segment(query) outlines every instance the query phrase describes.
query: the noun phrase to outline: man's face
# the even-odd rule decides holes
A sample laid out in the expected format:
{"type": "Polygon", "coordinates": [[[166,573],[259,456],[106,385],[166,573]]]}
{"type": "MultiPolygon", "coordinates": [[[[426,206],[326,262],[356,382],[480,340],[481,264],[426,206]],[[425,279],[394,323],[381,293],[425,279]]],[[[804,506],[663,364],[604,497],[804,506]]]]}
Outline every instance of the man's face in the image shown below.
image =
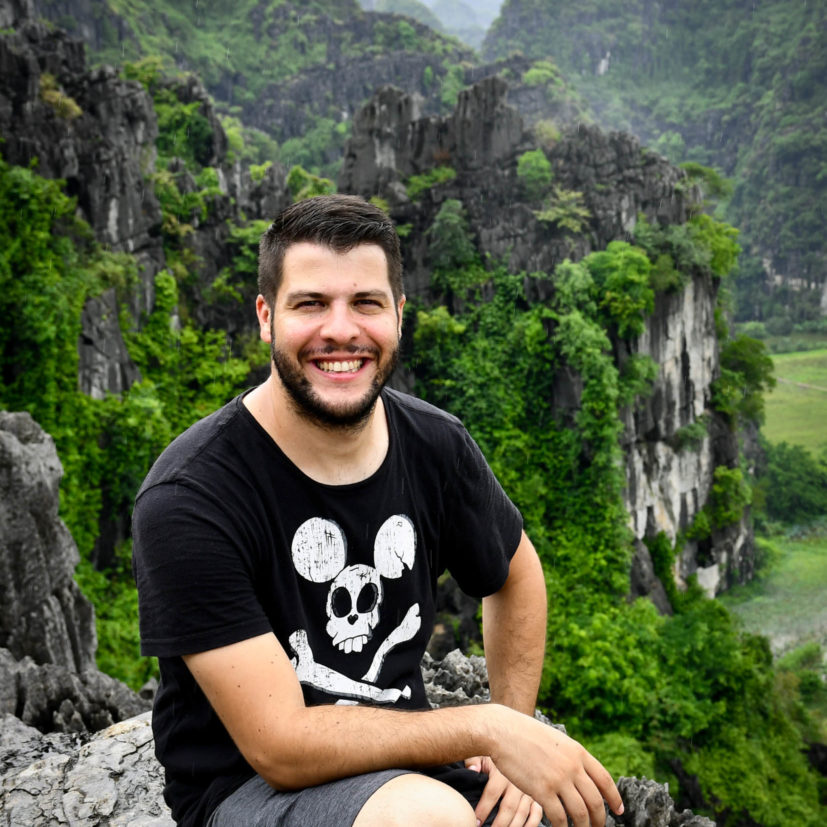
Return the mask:
{"type": "Polygon", "coordinates": [[[388,277],[386,255],[377,244],[361,244],[346,253],[338,253],[325,246],[303,242],[289,246],[284,258],[282,280],[271,311],[260,296],[257,303],[262,338],[270,343],[274,370],[297,411],[315,423],[327,427],[357,427],[366,421],[382,388],[389,378],[397,361],[404,296],[398,303],[394,301],[388,277]]]}

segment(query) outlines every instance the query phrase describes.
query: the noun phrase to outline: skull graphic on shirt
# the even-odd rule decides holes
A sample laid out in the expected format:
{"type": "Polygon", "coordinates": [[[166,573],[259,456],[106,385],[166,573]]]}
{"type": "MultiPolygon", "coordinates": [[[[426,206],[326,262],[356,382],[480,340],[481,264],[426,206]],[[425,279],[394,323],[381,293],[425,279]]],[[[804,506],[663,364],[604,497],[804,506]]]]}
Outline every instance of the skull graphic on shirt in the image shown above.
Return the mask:
{"type": "MultiPolygon", "coordinates": [[[[413,567],[416,554],[416,534],[412,522],[406,515],[398,514],[386,519],[378,531],[374,543],[374,566],[359,563],[347,566],[347,542],[341,527],[332,520],[316,517],[305,521],[295,532],[291,549],[294,566],[301,576],[314,583],[330,583],[325,608],[327,619],[325,629],[334,646],[346,654],[361,652],[372,639],[379,620],[384,594],[382,578],[397,579],[413,567]]],[[[353,680],[317,663],[306,641],[306,631],[300,630],[291,637],[296,654],[294,664],[301,681],[329,692],[337,690],[351,697],[369,697],[376,700],[376,688],[353,680]]],[[[378,648],[371,667],[362,678],[375,683],[385,658],[391,649],[414,636],[420,627],[419,604],[412,605],[399,625],[378,648]]],[[[389,690],[399,697],[400,690],[389,690]]]]}

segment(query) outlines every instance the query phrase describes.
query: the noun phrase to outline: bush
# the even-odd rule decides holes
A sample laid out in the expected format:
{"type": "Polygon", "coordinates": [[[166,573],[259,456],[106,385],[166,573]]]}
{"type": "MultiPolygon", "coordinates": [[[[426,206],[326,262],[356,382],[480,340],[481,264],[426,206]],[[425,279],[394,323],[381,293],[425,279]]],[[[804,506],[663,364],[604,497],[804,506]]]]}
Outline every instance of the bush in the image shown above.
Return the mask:
{"type": "Polygon", "coordinates": [[[437,166],[424,173],[412,175],[406,182],[406,190],[408,197],[412,200],[417,200],[422,193],[431,188],[439,184],[453,180],[456,176],[456,171],[452,168],[448,166],[437,166]]]}
{"type": "Polygon", "coordinates": [[[542,210],[533,212],[539,221],[555,224],[561,229],[576,234],[581,233],[591,217],[589,210],[584,206],[582,192],[569,190],[554,186],[551,196],[545,201],[542,210]]]}
{"type": "Polygon", "coordinates": [[[654,293],[649,284],[651,265],[644,251],[622,241],[612,241],[604,251],[592,253],[583,260],[592,275],[599,297],[599,305],[604,311],[609,321],[617,325],[619,335],[624,338],[631,338],[639,335],[643,332],[646,317],[654,308],[654,293]]]}
{"type": "Polygon", "coordinates": [[[460,269],[474,262],[478,257],[470,232],[464,207],[460,201],[455,199],[446,199],[425,234],[429,242],[428,247],[429,257],[434,268],[439,271],[444,271],[460,269]]]}
{"type": "Polygon", "coordinates": [[[536,201],[542,198],[549,190],[553,178],[552,165],[541,148],[523,153],[519,158],[517,165],[517,177],[526,198],[531,201],[536,201]]]}
{"type": "Polygon", "coordinates": [[[765,493],[765,508],[770,518],[790,523],[807,522],[827,513],[827,462],[822,458],[816,458],[802,446],[782,442],[778,444],[765,443],[767,462],[766,469],[759,479],[758,485],[765,493]]]}
{"type": "Polygon", "coordinates": [[[287,176],[286,183],[294,203],[315,196],[335,193],[335,183],[329,179],[312,174],[297,164],[292,167],[287,176]]]}
{"type": "Polygon", "coordinates": [[[716,410],[724,414],[734,423],[738,417],[757,423],[763,422],[764,414],[764,403],[763,394],[775,386],[774,368],[772,360],[764,343],[742,333],[723,344],[720,357],[721,370],[720,375],[712,384],[712,403],[716,410]]]}

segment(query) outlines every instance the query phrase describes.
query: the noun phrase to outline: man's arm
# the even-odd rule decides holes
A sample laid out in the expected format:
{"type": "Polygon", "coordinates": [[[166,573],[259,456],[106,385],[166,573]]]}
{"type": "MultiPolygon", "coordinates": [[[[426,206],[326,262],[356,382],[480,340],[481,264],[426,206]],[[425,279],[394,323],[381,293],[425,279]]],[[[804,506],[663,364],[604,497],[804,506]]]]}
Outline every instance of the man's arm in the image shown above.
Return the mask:
{"type": "Polygon", "coordinates": [[[483,636],[492,702],[504,704],[528,715],[534,715],[545,651],[547,616],[547,600],[544,575],[540,561],[531,542],[523,531],[519,545],[511,561],[508,577],[499,591],[483,599],[483,636]]]}
{"type": "Polygon", "coordinates": [[[609,774],[581,745],[556,730],[499,704],[491,704],[416,712],[357,706],[305,706],[299,682],[287,655],[273,634],[269,633],[234,644],[183,658],[246,760],[272,787],[284,789],[300,788],[347,776],[392,767],[419,768],[461,760],[469,755],[490,755],[506,777],[519,779],[520,787],[540,803],[555,827],[565,827],[565,808],[577,827],[604,824],[603,799],[618,813],[623,804],[609,774]]]}

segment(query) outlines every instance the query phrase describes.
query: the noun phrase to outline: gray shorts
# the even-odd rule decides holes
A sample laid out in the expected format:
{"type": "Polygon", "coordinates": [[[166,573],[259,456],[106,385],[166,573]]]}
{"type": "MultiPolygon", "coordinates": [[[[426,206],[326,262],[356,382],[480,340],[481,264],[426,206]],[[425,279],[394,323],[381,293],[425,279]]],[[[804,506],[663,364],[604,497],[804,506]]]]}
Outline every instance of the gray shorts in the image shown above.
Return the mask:
{"type": "MultiPolygon", "coordinates": [[[[350,827],[367,800],[383,785],[397,776],[412,772],[404,769],[391,769],[347,778],[293,792],[280,792],[273,789],[259,776],[254,776],[222,802],[213,812],[205,827],[331,827],[350,827]]],[[[445,767],[438,767],[421,773],[448,784],[462,794],[474,808],[478,804],[488,775],[467,770],[459,764],[445,767]]],[[[496,814],[496,808],[484,824],[489,825],[496,814]]]]}

